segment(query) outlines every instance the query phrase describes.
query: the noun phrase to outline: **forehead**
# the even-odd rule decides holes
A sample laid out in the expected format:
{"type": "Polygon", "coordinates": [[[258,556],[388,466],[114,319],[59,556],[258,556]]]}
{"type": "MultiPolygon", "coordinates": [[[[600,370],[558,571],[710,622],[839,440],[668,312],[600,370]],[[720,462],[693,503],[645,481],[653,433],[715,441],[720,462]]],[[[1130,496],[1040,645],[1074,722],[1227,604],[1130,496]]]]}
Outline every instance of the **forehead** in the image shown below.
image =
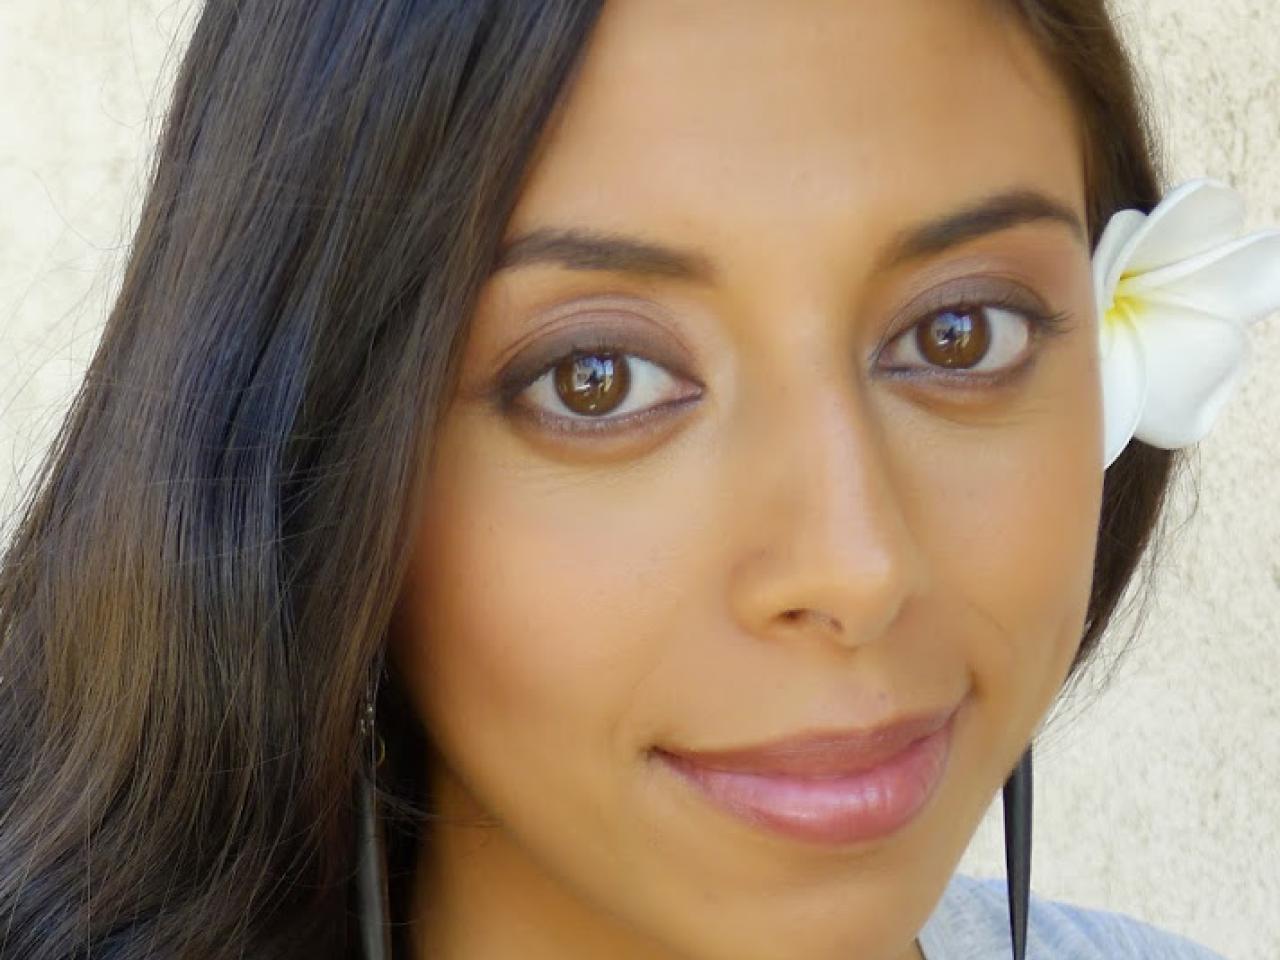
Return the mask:
{"type": "Polygon", "coordinates": [[[693,234],[722,257],[748,260],[767,245],[775,262],[787,246],[802,248],[807,263],[826,242],[845,252],[887,237],[899,226],[1010,188],[1041,189],[1071,208],[1083,210],[1083,172],[1075,118],[1065,91],[1012,14],[992,0],[608,0],[562,111],[549,131],[509,226],[510,235],[544,226],[577,224],[670,238],[693,234]]]}

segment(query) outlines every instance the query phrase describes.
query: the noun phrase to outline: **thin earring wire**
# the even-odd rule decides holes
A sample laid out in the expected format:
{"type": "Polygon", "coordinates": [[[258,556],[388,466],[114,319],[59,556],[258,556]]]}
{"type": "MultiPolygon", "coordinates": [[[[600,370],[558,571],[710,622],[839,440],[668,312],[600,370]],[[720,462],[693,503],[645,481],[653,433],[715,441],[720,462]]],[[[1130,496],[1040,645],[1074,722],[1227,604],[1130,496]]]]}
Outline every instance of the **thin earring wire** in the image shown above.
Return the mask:
{"type": "Polygon", "coordinates": [[[385,847],[377,812],[377,770],[385,759],[385,744],[376,729],[374,705],[376,697],[376,678],[380,671],[374,671],[367,689],[360,725],[363,743],[368,752],[359,767],[357,826],[358,834],[357,879],[361,936],[365,960],[391,960],[391,952],[385,847]]]}
{"type": "Polygon", "coordinates": [[[1003,789],[1003,805],[1007,885],[1013,960],[1024,960],[1030,888],[1032,825],[1032,751],[1029,745],[1003,789]]]}

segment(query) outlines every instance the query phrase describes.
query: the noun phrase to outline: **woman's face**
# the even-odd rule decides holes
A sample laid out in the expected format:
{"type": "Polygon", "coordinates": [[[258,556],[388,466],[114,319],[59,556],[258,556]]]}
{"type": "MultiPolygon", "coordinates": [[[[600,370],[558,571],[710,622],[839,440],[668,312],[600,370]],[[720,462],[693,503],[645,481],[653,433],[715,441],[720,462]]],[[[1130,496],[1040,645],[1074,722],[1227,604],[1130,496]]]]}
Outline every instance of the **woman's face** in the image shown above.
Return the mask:
{"type": "MultiPolygon", "coordinates": [[[[394,663],[434,741],[433,792],[440,815],[419,872],[420,945],[439,957],[779,958],[893,960],[919,956],[913,943],[985,811],[1059,691],[1084,629],[1102,481],[1098,377],[1080,146],[1067,96],[1015,22],[988,1],[614,0],[608,4],[558,123],[549,129],[508,229],[509,254],[482,294],[423,496],[425,512],[392,638],[394,663]],[[813,731],[862,729],[955,708],[933,758],[896,779],[794,787],[791,832],[726,809],[658,753],[741,748],[813,731]],[[853,812],[833,819],[805,789],[853,812]],[[604,247],[571,242],[562,231],[582,231],[604,247]]],[[[756,800],[779,804],[777,779],[756,800]]]]}

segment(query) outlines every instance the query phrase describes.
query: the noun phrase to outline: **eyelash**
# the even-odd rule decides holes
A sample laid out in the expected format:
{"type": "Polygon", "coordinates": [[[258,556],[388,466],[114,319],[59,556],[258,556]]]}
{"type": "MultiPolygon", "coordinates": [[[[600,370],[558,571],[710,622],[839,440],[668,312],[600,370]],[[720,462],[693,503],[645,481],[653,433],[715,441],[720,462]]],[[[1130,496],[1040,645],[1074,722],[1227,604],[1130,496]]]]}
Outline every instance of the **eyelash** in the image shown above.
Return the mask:
{"type": "MultiPolygon", "coordinates": [[[[1027,345],[1020,363],[989,373],[975,373],[965,368],[951,370],[929,365],[925,378],[948,383],[958,383],[970,388],[995,387],[1013,381],[1038,355],[1037,345],[1039,341],[1062,334],[1069,328],[1069,316],[1067,312],[1048,312],[1028,304],[1024,298],[1006,294],[983,296],[979,298],[964,298],[928,312],[901,331],[881,342],[876,351],[877,357],[891,345],[906,337],[922,325],[936,317],[951,313],[964,315],[969,312],[992,310],[1016,314],[1027,321],[1027,345]]],[[[903,370],[885,370],[892,379],[913,379],[921,376],[911,371],[922,368],[907,368],[903,370]]]]}
{"type": "MultiPolygon", "coordinates": [[[[617,341],[625,338],[606,331],[594,331],[578,335],[552,358],[537,364],[531,374],[517,370],[508,374],[498,386],[497,399],[502,410],[525,415],[552,432],[573,437],[580,436],[622,435],[673,409],[701,396],[700,388],[694,395],[654,404],[628,415],[607,417],[561,416],[538,409],[521,408],[515,399],[541,380],[558,365],[578,355],[606,355],[636,360],[666,371],[665,366],[617,341]]],[[[1039,354],[1035,344],[1042,339],[1064,333],[1068,325],[1067,312],[1052,313],[1028,306],[1021,298],[1006,296],[985,296],[978,300],[961,300],[930,311],[900,331],[881,341],[875,352],[877,358],[891,346],[934,318],[949,313],[961,314],[979,310],[998,310],[1013,313],[1026,321],[1028,342],[1021,362],[994,373],[980,374],[934,366],[888,369],[883,372],[892,379],[927,379],[962,385],[962,389],[992,389],[1016,378],[1039,354]],[[931,371],[922,375],[916,372],[922,368],[931,371]]],[[[634,390],[635,383],[624,399],[623,405],[634,390]]]]}

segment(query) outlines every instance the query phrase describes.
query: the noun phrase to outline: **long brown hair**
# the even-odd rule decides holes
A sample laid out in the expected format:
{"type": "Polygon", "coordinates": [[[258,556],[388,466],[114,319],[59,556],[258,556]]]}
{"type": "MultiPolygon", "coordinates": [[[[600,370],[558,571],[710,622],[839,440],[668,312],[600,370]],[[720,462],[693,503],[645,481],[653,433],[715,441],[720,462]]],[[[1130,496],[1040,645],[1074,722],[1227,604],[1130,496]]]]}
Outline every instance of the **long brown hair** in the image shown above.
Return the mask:
{"type": "MultiPolygon", "coordinates": [[[[24,502],[0,566],[0,954],[5,958],[326,958],[352,953],[353,793],[359,759],[358,705],[386,636],[419,507],[414,497],[472,313],[538,142],[573,76],[602,0],[208,0],[184,56],[119,294],[85,378],[24,502]]],[[[1116,208],[1151,209],[1160,194],[1130,66],[1100,0],[1005,0],[1023,19],[1074,95],[1085,130],[1089,225],[1093,240],[1116,208]]],[[[1134,442],[1107,473],[1092,598],[1075,668],[1091,656],[1156,527],[1175,455],[1134,442]]],[[[395,751],[414,730],[391,685],[386,698],[388,748],[395,751]]],[[[409,865],[412,829],[393,844],[392,864],[409,865]]]]}

